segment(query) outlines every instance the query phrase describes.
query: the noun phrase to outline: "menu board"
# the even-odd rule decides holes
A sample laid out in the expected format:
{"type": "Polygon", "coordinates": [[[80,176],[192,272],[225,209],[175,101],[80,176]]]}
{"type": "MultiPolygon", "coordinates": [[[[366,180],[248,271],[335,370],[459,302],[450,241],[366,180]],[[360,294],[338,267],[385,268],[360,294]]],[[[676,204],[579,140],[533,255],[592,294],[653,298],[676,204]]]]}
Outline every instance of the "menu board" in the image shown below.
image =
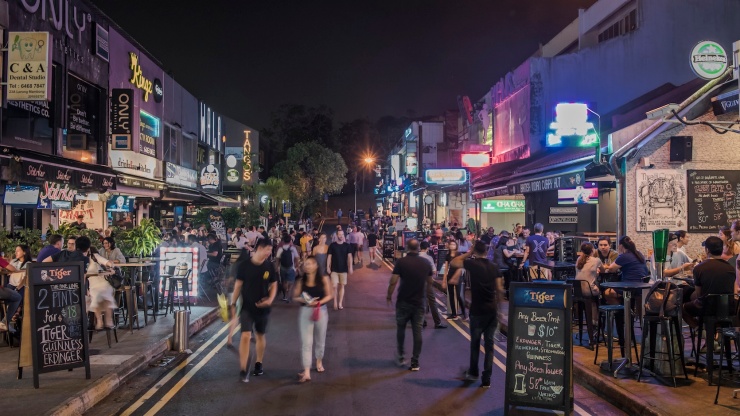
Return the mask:
{"type": "Polygon", "coordinates": [[[395,236],[391,234],[387,234],[383,236],[382,249],[382,258],[394,258],[395,252],[395,236]]]}
{"type": "Polygon", "coordinates": [[[29,266],[28,273],[30,300],[30,327],[34,382],[34,386],[38,389],[38,374],[81,367],[86,367],[86,378],[90,379],[89,355],[85,306],[83,262],[69,262],[67,263],[37,263],[29,266]]]}
{"type": "Polygon", "coordinates": [[[512,282],[510,288],[509,327],[506,372],[505,394],[506,410],[511,406],[522,406],[565,411],[566,416],[573,408],[573,397],[571,316],[570,312],[572,305],[571,293],[572,285],[556,283],[518,283],[512,282]]]}
{"type": "Polygon", "coordinates": [[[688,232],[716,232],[719,227],[727,225],[732,221],[740,218],[740,171],[710,171],[688,170],[688,232]]]}

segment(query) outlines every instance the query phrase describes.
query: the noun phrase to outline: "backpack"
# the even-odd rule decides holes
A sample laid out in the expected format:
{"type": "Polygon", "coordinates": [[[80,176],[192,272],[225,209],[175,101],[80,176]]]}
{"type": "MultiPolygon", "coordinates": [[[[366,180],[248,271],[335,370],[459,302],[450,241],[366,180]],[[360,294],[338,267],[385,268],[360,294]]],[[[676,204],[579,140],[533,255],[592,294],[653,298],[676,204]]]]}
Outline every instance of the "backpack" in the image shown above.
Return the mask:
{"type": "Polygon", "coordinates": [[[286,268],[292,268],[293,266],[293,261],[292,248],[288,246],[287,250],[286,248],[282,248],[282,252],[280,256],[280,261],[281,267],[286,268]]]}

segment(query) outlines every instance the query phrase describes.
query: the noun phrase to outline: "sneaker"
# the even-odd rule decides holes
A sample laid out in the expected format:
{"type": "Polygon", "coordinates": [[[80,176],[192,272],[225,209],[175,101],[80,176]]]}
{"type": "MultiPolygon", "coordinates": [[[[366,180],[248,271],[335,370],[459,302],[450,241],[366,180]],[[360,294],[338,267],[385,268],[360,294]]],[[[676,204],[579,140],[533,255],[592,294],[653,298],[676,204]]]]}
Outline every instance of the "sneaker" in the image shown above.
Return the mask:
{"type": "Polygon", "coordinates": [[[442,329],[447,328],[447,325],[445,325],[441,323],[435,325],[435,329],[442,329]]]}
{"type": "Polygon", "coordinates": [[[395,361],[397,365],[397,366],[402,367],[406,365],[405,359],[402,355],[398,355],[397,353],[395,361]]]}
{"type": "Polygon", "coordinates": [[[409,368],[410,371],[419,371],[420,369],[419,363],[417,362],[413,362],[413,360],[409,368]]]}
{"type": "Polygon", "coordinates": [[[491,380],[489,379],[484,379],[482,382],[481,387],[484,388],[490,388],[491,386],[491,380]]]}
{"type": "Polygon", "coordinates": [[[264,374],[263,367],[261,362],[256,362],[254,368],[254,370],[252,374],[255,376],[260,376],[264,374]]]}
{"type": "Polygon", "coordinates": [[[466,370],[463,374],[463,380],[466,381],[471,382],[476,381],[479,377],[476,375],[470,374],[469,371],[466,370]]]}
{"type": "Polygon", "coordinates": [[[244,382],[245,383],[249,382],[249,373],[246,371],[240,371],[240,381],[244,382]]]}

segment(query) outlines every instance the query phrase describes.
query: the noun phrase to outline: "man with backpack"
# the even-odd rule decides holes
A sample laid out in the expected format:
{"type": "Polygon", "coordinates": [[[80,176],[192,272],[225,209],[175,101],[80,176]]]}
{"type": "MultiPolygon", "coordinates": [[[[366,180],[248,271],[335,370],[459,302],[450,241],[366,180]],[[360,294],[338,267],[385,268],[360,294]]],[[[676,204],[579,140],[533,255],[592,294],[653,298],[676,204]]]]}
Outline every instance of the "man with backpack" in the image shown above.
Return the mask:
{"type": "Polygon", "coordinates": [[[294,285],[297,273],[297,266],[300,261],[300,257],[295,247],[292,243],[292,239],[290,235],[287,234],[282,237],[282,244],[278,249],[276,255],[276,263],[278,263],[280,277],[282,282],[283,294],[283,301],[289,304],[293,286],[294,285]]]}

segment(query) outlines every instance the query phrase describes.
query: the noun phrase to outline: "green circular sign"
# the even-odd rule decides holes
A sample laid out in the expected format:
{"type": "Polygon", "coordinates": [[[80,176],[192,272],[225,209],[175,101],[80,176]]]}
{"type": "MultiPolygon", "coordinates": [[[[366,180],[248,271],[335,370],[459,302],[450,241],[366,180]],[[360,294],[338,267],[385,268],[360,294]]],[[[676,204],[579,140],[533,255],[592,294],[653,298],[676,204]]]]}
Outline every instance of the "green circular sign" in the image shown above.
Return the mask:
{"type": "Polygon", "coordinates": [[[726,52],[718,43],[711,41],[701,41],[693,49],[691,53],[691,65],[692,69],[696,75],[704,79],[709,80],[715,79],[722,75],[728,68],[728,60],[726,52]]]}

